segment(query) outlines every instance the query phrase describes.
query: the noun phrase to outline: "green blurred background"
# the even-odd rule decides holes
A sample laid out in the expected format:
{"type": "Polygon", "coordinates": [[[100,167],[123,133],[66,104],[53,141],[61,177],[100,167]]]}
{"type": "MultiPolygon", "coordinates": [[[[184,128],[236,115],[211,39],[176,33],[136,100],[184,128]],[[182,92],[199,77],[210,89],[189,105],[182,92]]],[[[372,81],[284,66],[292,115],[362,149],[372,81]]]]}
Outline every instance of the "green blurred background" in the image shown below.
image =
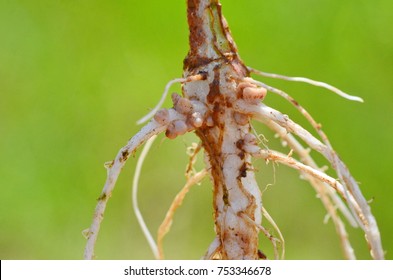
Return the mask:
{"type": "MultiPolygon", "coordinates": [[[[141,128],[134,123],[157,103],[167,81],[182,75],[182,62],[188,50],[188,33],[186,23],[185,1],[129,1],[68,0],[34,1],[0,0],[0,237],[0,259],[82,259],[85,242],[81,232],[90,225],[94,207],[106,177],[103,162],[113,159],[117,151],[141,128]]],[[[238,1],[222,0],[223,9],[242,57],[247,65],[266,71],[295,76],[305,76],[330,83],[350,93],[365,98],[365,104],[347,101],[325,90],[305,85],[267,79],[262,80],[289,92],[321,122],[332,143],[359,183],[367,200],[373,199],[371,206],[379,224],[387,259],[392,259],[393,240],[392,179],[393,135],[393,0],[322,0],[272,1],[252,0],[238,1]]],[[[280,165],[275,171],[276,182],[265,191],[263,197],[264,204],[279,226],[286,239],[287,259],[338,259],[343,258],[332,222],[323,223],[325,212],[313,189],[292,170],[280,165]]],[[[197,140],[192,134],[172,141],[159,138],[143,166],[139,197],[140,206],[150,228],[155,232],[174,196],[185,182],[186,147],[197,140]]],[[[123,170],[106,212],[96,250],[98,259],[149,259],[153,257],[132,213],[130,189],[136,159],[131,159],[123,170]]],[[[192,189],[176,214],[172,230],[165,240],[166,257],[170,259],[200,259],[214,237],[212,214],[211,184],[206,179],[203,184],[192,189]]],[[[309,129],[302,117],[283,100],[270,94],[266,100],[267,104],[286,113],[309,129]]],[[[359,259],[368,259],[369,255],[361,229],[348,229],[359,259]]],[[[258,178],[261,188],[274,182],[273,167],[257,160],[258,178]]],[[[255,124],[256,129],[269,139],[269,147],[280,148],[279,143],[265,127],[255,124]]],[[[272,259],[271,244],[262,236],[260,247],[272,259]]]]}

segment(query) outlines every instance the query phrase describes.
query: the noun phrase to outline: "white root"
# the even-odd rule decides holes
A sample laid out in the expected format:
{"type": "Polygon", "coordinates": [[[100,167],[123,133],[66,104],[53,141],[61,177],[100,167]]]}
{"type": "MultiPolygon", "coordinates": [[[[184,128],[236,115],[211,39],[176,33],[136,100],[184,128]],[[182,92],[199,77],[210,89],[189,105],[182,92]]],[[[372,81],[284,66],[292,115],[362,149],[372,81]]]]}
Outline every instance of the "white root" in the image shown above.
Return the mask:
{"type": "Polygon", "coordinates": [[[346,185],[361,209],[360,217],[364,223],[365,226],[364,231],[365,229],[366,239],[370,248],[370,252],[373,258],[380,260],[384,259],[384,252],[382,247],[380,233],[377,224],[376,220],[372,214],[370,207],[361,192],[359,187],[357,183],[351,175],[348,169],[342,161],[341,161],[336,154],[333,160],[332,165],[337,167],[336,171],[341,181],[346,185]]]}
{"type": "MultiPolygon", "coordinates": [[[[331,148],[330,142],[325,134],[321,129],[321,125],[317,123],[309,113],[293,98],[285,92],[279,89],[274,88],[259,81],[252,80],[255,84],[265,88],[270,91],[282,97],[288,101],[305,117],[317,132],[320,136],[323,142],[330,148],[331,148]]],[[[333,152],[333,149],[330,150],[333,152]]]]}
{"type": "MultiPolygon", "coordinates": [[[[326,135],[321,129],[321,125],[317,123],[311,115],[293,98],[285,92],[281,90],[264,84],[258,81],[254,81],[258,85],[264,87],[274,93],[279,95],[291,103],[308,121],[312,125],[319,135],[326,146],[326,151],[324,155],[330,162],[340,178],[341,180],[340,172],[337,168],[336,161],[342,163],[343,168],[347,169],[343,163],[338,157],[326,135]]],[[[356,186],[353,188],[360,190],[355,181],[356,186]]],[[[353,179],[349,173],[347,174],[353,179]]],[[[359,198],[362,197],[361,193],[359,198]]]]}
{"type": "Polygon", "coordinates": [[[258,153],[254,153],[253,156],[256,158],[262,158],[269,161],[273,161],[279,163],[281,163],[297,170],[305,173],[313,177],[322,182],[327,183],[331,187],[337,191],[340,195],[345,197],[345,189],[342,184],[333,178],[322,172],[300,162],[285,154],[280,153],[276,151],[261,149],[258,153]]]}
{"type": "Polygon", "coordinates": [[[327,83],[319,81],[316,81],[308,78],[302,77],[291,77],[278,74],[263,72],[259,70],[249,67],[248,66],[248,70],[253,73],[254,73],[263,77],[267,77],[272,78],[285,80],[287,81],[302,82],[310,84],[314,86],[321,87],[329,90],[344,98],[352,101],[363,102],[365,101],[360,97],[350,95],[331,85],[327,83]]]}
{"type": "Polygon", "coordinates": [[[147,141],[143,149],[139,158],[135,169],[133,182],[132,187],[132,197],[133,209],[136,216],[137,220],[146,239],[156,259],[160,258],[159,257],[158,247],[147,226],[140,211],[138,204],[137,195],[139,178],[141,173],[141,169],[145,158],[150,148],[157,136],[155,134],[147,141]]]}
{"type": "MultiPolygon", "coordinates": [[[[253,155],[256,157],[261,157],[266,160],[269,160],[283,164],[300,171],[312,177],[307,179],[314,185],[315,185],[314,179],[327,184],[337,190],[336,185],[341,189],[344,189],[336,180],[325,174],[301,163],[288,156],[281,153],[275,151],[265,150],[261,150],[259,154],[253,155]]],[[[348,235],[345,230],[345,226],[335,213],[335,210],[328,201],[323,201],[326,207],[336,226],[336,229],[339,235],[343,251],[347,259],[356,259],[353,249],[348,239],[348,235]]]]}
{"type": "MultiPolygon", "coordinates": [[[[259,121],[264,122],[265,119],[270,120],[276,123],[287,130],[287,131],[295,134],[299,137],[305,142],[313,149],[319,152],[325,156],[327,155],[329,158],[329,154],[326,146],[317,139],[309,132],[296,123],[291,120],[288,116],[283,114],[275,109],[271,108],[264,104],[255,105],[251,105],[239,99],[234,106],[236,111],[240,112],[244,114],[251,114],[253,118],[259,121]]],[[[330,160],[330,158],[327,159],[330,160]]]]}
{"type": "MultiPolygon", "coordinates": [[[[335,152],[326,135],[322,130],[320,125],[316,123],[312,116],[289,95],[281,90],[268,86],[269,90],[280,95],[290,102],[300,111],[316,130],[319,135],[325,144],[327,149],[323,154],[329,161],[337,173],[338,176],[348,190],[352,195],[361,210],[358,214],[360,220],[362,220],[361,225],[366,234],[366,238],[369,243],[371,250],[371,254],[373,258],[380,259],[384,259],[384,253],[382,247],[379,230],[375,219],[366,200],[362,194],[358,185],[350,173],[348,169],[335,152]]],[[[349,207],[353,210],[352,203],[349,203],[349,207]]],[[[348,199],[350,199],[347,194],[346,194],[348,199]]]]}
{"type": "MultiPolygon", "coordinates": [[[[309,151],[309,149],[305,149],[287,129],[281,126],[275,122],[269,119],[262,119],[257,119],[262,122],[278,134],[281,139],[291,147],[300,157],[302,162],[312,167],[320,170],[321,171],[325,171],[321,169],[323,168],[319,168],[311,157],[309,151]]],[[[352,215],[347,208],[337,196],[335,192],[333,192],[331,188],[326,188],[330,196],[337,206],[353,227],[357,227],[358,225],[354,219],[352,215]]],[[[322,195],[319,191],[318,193],[322,195]]]]}
{"type": "Polygon", "coordinates": [[[331,164],[336,171],[343,185],[347,189],[344,193],[346,199],[351,210],[366,234],[366,238],[370,246],[373,258],[378,259],[384,259],[384,254],[382,248],[379,231],[375,219],[371,213],[370,208],[360,191],[360,190],[356,182],[352,177],[344,164],[332,149],[323,144],[306,130],[278,111],[271,108],[263,104],[257,106],[255,105],[246,104],[242,101],[239,100],[235,106],[236,111],[246,114],[251,114],[255,118],[260,120],[269,119],[278,124],[289,132],[292,132],[298,136],[312,148],[322,154],[331,164]]]}
{"type": "MultiPolygon", "coordinates": [[[[276,123],[267,119],[264,124],[277,133],[281,139],[283,139],[300,157],[301,162],[321,171],[325,171],[325,168],[319,168],[315,162],[310,155],[309,149],[304,148],[294,136],[276,123]]],[[[354,217],[342,200],[338,197],[336,192],[325,184],[322,185],[332,200],[334,204],[341,212],[348,221],[352,227],[358,227],[358,224],[354,217]]],[[[320,187],[316,187],[317,192],[319,188],[320,187]]],[[[323,193],[318,192],[322,195],[323,193]]]]}
{"type": "MultiPolygon", "coordinates": [[[[103,219],[106,206],[114,188],[119,175],[128,158],[136,151],[136,149],[153,136],[165,131],[166,126],[152,120],[147,124],[133,137],[129,141],[126,146],[120,149],[115,159],[109,163],[106,164],[107,172],[107,178],[103,189],[98,199],[97,205],[94,212],[92,224],[89,229],[85,230],[83,233],[87,239],[87,243],[85,248],[84,257],[86,259],[94,259],[94,251],[95,245],[99,231],[101,222],[103,219]]],[[[178,115],[173,109],[169,110],[171,119],[177,119],[178,115]]]]}
{"type": "MultiPolygon", "coordinates": [[[[301,173],[305,179],[307,179],[317,192],[319,196],[334,224],[338,235],[340,239],[341,246],[346,259],[356,259],[353,249],[348,238],[348,235],[346,231],[345,226],[337,212],[336,209],[339,209],[344,216],[353,227],[358,227],[358,225],[352,214],[343,202],[338,196],[336,191],[328,186],[327,184],[315,179],[311,176],[304,173],[301,173]]],[[[285,141],[300,157],[301,162],[321,171],[324,171],[320,168],[319,168],[311,157],[308,149],[305,149],[292,134],[286,132],[286,130],[270,120],[265,120],[265,124],[279,135],[279,137],[285,141]]]]}

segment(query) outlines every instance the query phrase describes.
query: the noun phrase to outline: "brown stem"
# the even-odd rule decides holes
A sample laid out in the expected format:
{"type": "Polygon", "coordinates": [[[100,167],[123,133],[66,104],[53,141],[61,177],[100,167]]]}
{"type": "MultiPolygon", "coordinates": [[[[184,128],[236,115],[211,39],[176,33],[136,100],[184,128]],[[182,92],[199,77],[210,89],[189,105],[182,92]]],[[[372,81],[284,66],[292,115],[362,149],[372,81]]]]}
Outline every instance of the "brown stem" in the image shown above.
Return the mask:
{"type": "Polygon", "coordinates": [[[205,106],[204,123],[194,131],[201,140],[209,165],[209,170],[213,184],[213,202],[217,247],[212,258],[229,259],[258,259],[258,226],[261,221],[261,195],[255,180],[250,155],[244,149],[244,137],[250,132],[250,126],[247,116],[245,122],[239,122],[231,105],[241,96],[239,85],[249,73],[247,69],[239,57],[227,24],[221,13],[221,6],[218,0],[188,0],[188,20],[190,31],[190,50],[184,62],[184,78],[203,73],[207,79],[183,84],[183,96],[190,100],[197,101],[205,106]]]}
{"type": "Polygon", "coordinates": [[[184,69],[192,69],[218,59],[223,58],[240,60],[237,52],[237,48],[233,40],[226,21],[222,14],[220,0],[187,0],[187,15],[190,34],[189,35],[189,40],[190,50],[184,62],[184,69]]]}

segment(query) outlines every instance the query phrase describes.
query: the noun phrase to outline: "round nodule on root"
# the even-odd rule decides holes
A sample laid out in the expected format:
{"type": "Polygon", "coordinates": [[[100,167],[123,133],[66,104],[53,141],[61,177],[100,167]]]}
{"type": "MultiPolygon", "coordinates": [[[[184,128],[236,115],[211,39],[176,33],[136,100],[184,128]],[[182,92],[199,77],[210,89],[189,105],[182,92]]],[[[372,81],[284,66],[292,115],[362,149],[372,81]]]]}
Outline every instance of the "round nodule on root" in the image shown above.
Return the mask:
{"type": "Polygon", "coordinates": [[[176,105],[180,99],[181,97],[180,95],[176,93],[172,93],[171,98],[174,106],[176,106],[176,105]]]}
{"type": "Polygon", "coordinates": [[[245,143],[250,144],[255,144],[253,145],[257,144],[257,139],[255,135],[251,133],[247,133],[244,137],[244,139],[243,137],[245,143]]]}
{"type": "Polygon", "coordinates": [[[255,135],[251,133],[248,133],[243,137],[244,143],[243,149],[248,153],[257,153],[260,149],[258,145],[257,139],[255,135]]]}
{"type": "Polygon", "coordinates": [[[153,118],[158,123],[162,125],[167,125],[169,122],[169,113],[167,109],[161,109],[157,111],[153,118]]]}
{"type": "Polygon", "coordinates": [[[188,129],[187,124],[186,125],[185,121],[181,120],[177,120],[173,122],[175,130],[177,134],[178,135],[182,135],[186,133],[188,129]]]}
{"type": "Polygon", "coordinates": [[[172,122],[168,125],[168,126],[165,134],[167,138],[173,139],[180,135],[181,135],[185,134],[188,130],[188,127],[185,121],[181,120],[176,120],[172,122]]]}
{"type": "Polygon", "coordinates": [[[182,114],[186,114],[190,113],[193,107],[190,101],[190,100],[180,97],[177,101],[175,105],[174,103],[175,109],[176,111],[182,114]]]}
{"type": "Polygon", "coordinates": [[[201,114],[199,112],[195,112],[191,115],[191,119],[190,121],[192,126],[196,128],[198,128],[202,126],[203,122],[201,114]]]}
{"type": "Polygon", "coordinates": [[[264,88],[249,87],[245,87],[242,94],[244,100],[254,102],[259,102],[259,101],[264,99],[267,93],[267,90],[264,88]]]}
{"type": "Polygon", "coordinates": [[[172,139],[176,138],[178,134],[176,132],[174,123],[173,122],[169,124],[165,133],[166,137],[170,139],[172,139]]]}
{"type": "Polygon", "coordinates": [[[240,82],[237,87],[238,92],[241,93],[243,92],[244,88],[251,87],[257,88],[255,87],[257,86],[253,84],[247,81],[248,82],[240,82]]]}
{"type": "Polygon", "coordinates": [[[241,125],[245,125],[249,123],[249,117],[245,114],[240,113],[236,112],[234,112],[234,119],[237,124],[241,125]]]}

